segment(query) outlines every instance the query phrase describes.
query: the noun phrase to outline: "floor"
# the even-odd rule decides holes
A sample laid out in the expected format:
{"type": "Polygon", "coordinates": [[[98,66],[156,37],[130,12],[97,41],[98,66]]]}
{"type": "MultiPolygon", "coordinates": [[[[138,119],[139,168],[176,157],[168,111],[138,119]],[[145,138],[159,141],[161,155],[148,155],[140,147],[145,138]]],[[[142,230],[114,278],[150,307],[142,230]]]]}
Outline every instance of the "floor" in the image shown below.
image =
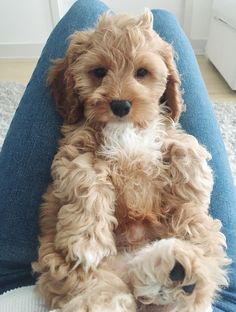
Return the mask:
{"type": "Polygon", "coordinates": [[[233,91],[228,85],[224,79],[214,66],[205,56],[197,56],[198,63],[207,87],[208,91],[209,94],[213,102],[232,102],[236,103],[236,91],[233,91]]]}
{"type": "MultiPolygon", "coordinates": [[[[236,102],[236,91],[232,91],[227,84],[223,78],[213,65],[209,62],[205,56],[198,56],[197,59],[204,79],[210,96],[213,102],[236,102]]],[[[17,59],[16,60],[0,59],[0,81],[13,81],[21,83],[26,85],[27,84],[36,65],[37,60],[33,60],[27,59],[23,60],[17,59]]]]}
{"type": "Polygon", "coordinates": [[[37,63],[37,60],[33,59],[0,59],[0,81],[12,81],[24,84],[25,85],[27,84],[37,63]]]}

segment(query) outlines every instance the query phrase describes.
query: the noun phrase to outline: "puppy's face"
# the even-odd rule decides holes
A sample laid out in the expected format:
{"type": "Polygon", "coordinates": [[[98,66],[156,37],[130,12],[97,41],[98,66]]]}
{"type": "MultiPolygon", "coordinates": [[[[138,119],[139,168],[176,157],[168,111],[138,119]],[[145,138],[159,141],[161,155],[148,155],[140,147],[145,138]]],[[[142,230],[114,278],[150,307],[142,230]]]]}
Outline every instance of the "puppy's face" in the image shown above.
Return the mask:
{"type": "Polygon", "coordinates": [[[173,61],[172,48],[158,36],[152,29],[152,15],[149,11],[138,19],[130,18],[126,16],[112,16],[106,15],[101,18],[96,30],[80,32],[74,34],[65,58],[56,62],[49,76],[49,83],[53,86],[53,91],[59,111],[68,123],[72,123],[83,117],[86,121],[106,123],[117,121],[129,121],[143,126],[155,118],[160,110],[160,100],[165,101],[171,112],[171,116],[174,120],[178,119],[181,109],[181,98],[179,90],[180,80],[173,61]]]}

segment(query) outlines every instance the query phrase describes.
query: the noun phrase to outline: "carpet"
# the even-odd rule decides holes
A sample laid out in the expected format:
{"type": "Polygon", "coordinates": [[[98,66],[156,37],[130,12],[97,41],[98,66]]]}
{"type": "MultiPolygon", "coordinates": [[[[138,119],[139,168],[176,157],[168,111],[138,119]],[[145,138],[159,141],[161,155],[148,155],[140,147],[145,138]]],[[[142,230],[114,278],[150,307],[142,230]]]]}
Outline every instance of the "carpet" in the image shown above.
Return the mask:
{"type": "MultiPolygon", "coordinates": [[[[236,186],[236,155],[235,151],[236,143],[236,103],[220,103],[218,102],[213,104],[225,144],[228,154],[234,178],[235,184],[236,186]]],[[[11,121],[18,106],[19,101],[22,96],[25,89],[24,85],[13,82],[1,82],[0,85],[0,151],[2,145],[11,121]]]]}

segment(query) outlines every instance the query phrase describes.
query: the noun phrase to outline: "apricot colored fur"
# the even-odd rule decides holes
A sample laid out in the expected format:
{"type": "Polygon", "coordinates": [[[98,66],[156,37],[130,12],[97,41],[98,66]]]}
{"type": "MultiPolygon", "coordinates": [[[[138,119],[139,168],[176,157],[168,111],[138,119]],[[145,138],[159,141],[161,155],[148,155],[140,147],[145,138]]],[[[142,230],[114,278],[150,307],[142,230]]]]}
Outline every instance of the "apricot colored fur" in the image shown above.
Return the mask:
{"type": "Polygon", "coordinates": [[[227,274],[225,266],[230,262],[225,253],[225,236],[220,232],[221,222],[210,217],[208,210],[213,183],[212,171],[207,162],[211,155],[194,137],[185,133],[178,123],[179,117],[184,108],[180,88],[180,78],[175,65],[172,47],[152,30],[152,14],[147,12],[137,19],[123,15],[113,16],[103,15],[95,29],[74,33],[65,57],[56,61],[49,73],[49,82],[58,112],[65,118],[60,146],[52,164],[52,182],[43,198],[40,222],[41,227],[39,257],[33,267],[40,275],[37,284],[49,307],[65,312],[119,312],[131,311],[205,312],[216,297],[218,289],[227,285],[227,274]],[[132,101],[130,113],[121,118],[114,115],[109,104],[116,99],[132,101]],[[184,267],[185,275],[182,281],[173,281],[169,274],[177,262],[184,267]],[[105,77],[99,78],[94,75],[95,68],[103,68],[107,70],[105,77]],[[143,77],[136,77],[138,68],[145,68],[148,73],[143,77]],[[184,291],[183,286],[195,285],[193,292],[189,294],[184,291]]]}

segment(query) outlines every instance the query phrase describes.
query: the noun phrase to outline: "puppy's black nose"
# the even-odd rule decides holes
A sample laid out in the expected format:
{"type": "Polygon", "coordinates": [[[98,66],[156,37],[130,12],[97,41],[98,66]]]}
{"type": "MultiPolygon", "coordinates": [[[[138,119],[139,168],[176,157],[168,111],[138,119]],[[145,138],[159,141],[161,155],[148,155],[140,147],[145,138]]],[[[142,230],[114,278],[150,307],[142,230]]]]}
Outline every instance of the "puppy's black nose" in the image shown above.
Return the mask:
{"type": "Polygon", "coordinates": [[[132,103],[127,100],[114,100],[110,102],[110,106],[113,113],[117,116],[122,117],[128,114],[130,110],[132,103]]]}

